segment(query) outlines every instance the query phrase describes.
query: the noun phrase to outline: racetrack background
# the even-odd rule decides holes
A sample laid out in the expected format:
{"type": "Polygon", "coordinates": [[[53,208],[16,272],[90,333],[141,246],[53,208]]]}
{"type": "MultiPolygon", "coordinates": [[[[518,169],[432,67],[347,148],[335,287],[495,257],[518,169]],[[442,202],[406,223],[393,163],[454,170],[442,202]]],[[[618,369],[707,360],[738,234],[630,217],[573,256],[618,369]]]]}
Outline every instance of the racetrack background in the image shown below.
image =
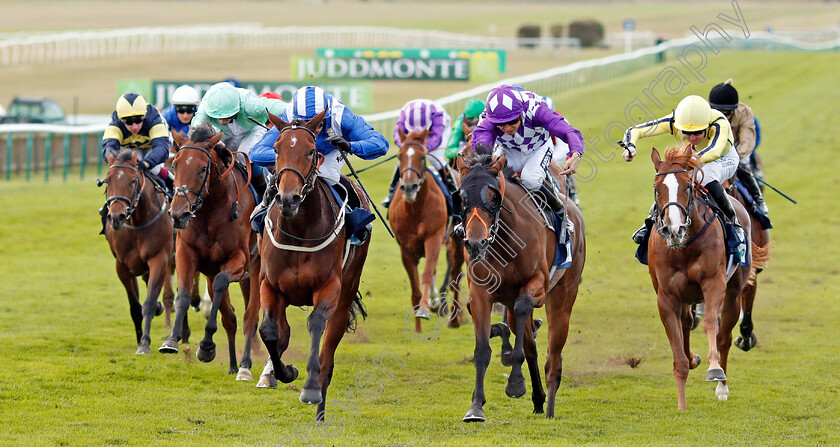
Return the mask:
{"type": "MultiPolygon", "coordinates": [[[[124,292],[116,276],[107,244],[98,233],[97,209],[105,199],[92,180],[59,182],[0,182],[0,279],[0,366],[0,444],[7,445],[331,445],[681,445],[838,445],[838,424],[840,381],[838,302],[838,194],[836,116],[840,115],[836,83],[839,53],[725,52],[709,57],[704,84],[693,79],[681,93],[706,96],[712,85],[730,77],[762,122],[762,155],[768,181],[800,201],[794,206],[771,191],[765,192],[774,222],[772,260],[760,279],[754,314],[759,346],[747,353],[732,348],[729,366],[730,401],[719,402],[704,378],[706,345],[702,332],[692,332],[692,348],[705,359],[688,377],[688,411],[676,411],[676,385],[671,372],[671,353],[658,314],[647,268],[635,260],[630,235],[639,225],[652,200],[653,169],[648,157],[651,145],[661,149],[672,142],[667,136],[641,141],[638,158],[630,165],[603,142],[603,129],[610,121],[623,120],[625,107],[658,75],[660,68],[553,96],[558,107],[589,140],[601,137],[600,152],[617,158],[597,165],[597,176],[581,186],[589,254],[564,353],[564,369],[554,421],[532,414],[529,395],[514,401],[503,394],[508,368],[500,366],[496,342],[486,381],[488,421],[480,425],[459,422],[469,405],[475,375],[471,360],[474,344],[470,319],[460,330],[442,329],[437,337],[425,343],[414,340],[402,326],[409,308],[408,286],[396,246],[381,226],[376,228],[361,287],[370,316],[339,347],[327,404],[334,417],[332,426],[314,427],[314,409],[297,401],[302,378],[277,390],[258,390],[227,375],[227,357],[221,348],[215,362],[202,365],[191,350],[174,356],[133,356],[135,344],[124,292]],[[372,363],[386,348],[394,351],[406,364],[389,363],[393,378],[379,373],[382,387],[374,397],[362,396],[354,387],[365,371],[380,372],[372,363]],[[354,407],[344,390],[353,391],[354,407]]],[[[284,357],[303,370],[308,349],[304,310],[288,309],[293,341],[284,357]]],[[[384,195],[392,164],[365,171],[363,180],[376,201],[384,195]]],[[[167,335],[160,317],[152,323],[153,348],[167,335]]],[[[202,334],[200,314],[190,312],[194,344],[202,334]]],[[[398,105],[415,96],[414,84],[402,84],[399,95],[398,105]]],[[[236,286],[231,297],[240,319],[244,306],[236,286]]],[[[545,328],[537,338],[541,364],[545,362],[545,328]]],[[[92,95],[114,98],[111,83],[104,94],[88,86],[92,95]]],[[[258,375],[265,352],[261,348],[252,371],[258,375]]],[[[219,330],[215,341],[223,347],[225,337],[219,330]]]]}

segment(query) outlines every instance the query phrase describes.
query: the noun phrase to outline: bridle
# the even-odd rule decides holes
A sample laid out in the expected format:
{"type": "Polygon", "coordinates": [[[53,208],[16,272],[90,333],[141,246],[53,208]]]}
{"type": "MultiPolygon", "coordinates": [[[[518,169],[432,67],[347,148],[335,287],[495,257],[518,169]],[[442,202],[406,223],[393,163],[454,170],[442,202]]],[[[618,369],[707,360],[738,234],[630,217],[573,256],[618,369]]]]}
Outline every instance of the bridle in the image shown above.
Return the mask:
{"type": "MultiPolygon", "coordinates": [[[[203,204],[204,198],[207,196],[209,188],[223,181],[232,170],[237,161],[233,158],[224,173],[213,160],[209,150],[199,146],[191,145],[185,145],[180,147],[178,151],[189,149],[197,150],[203,152],[208,158],[204,176],[201,182],[201,189],[197,191],[189,188],[184,185],[175,188],[174,192],[174,196],[182,196],[188,201],[189,207],[188,212],[193,217],[203,204]],[[215,168],[219,178],[210,183],[211,166],[215,168]],[[189,199],[188,192],[196,196],[195,203],[189,199]]],[[[242,191],[235,185],[237,190],[237,194],[231,211],[231,220],[235,219],[238,215],[236,208],[238,198],[241,193],[247,186],[247,181],[242,191]]],[[[250,182],[250,162],[246,163],[248,182],[250,182]]],[[[231,151],[232,157],[239,152],[231,151]]],[[[234,176],[234,183],[236,184],[236,180],[234,176]]]]}
{"type": "MultiPolygon", "coordinates": [[[[130,220],[138,205],[146,183],[146,175],[137,168],[133,166],[125,165],[111,165],[109,170],[115,168],[130,169],[134,171],[137,175],[132,182],[134,186],[131,197],[119,196],[111,196],[106,199],[105,205],[110,212],[111,205],[115,202],[120,202],[125,204],[126,208],[126,221],[130,220]]],[[[160,209],[157,214],[144,224],[136,226],[125,224],[123,228],[134,230],[138,230],[143,229],[153,224],[165,211],[165,207],[166,196],[163,203],[159,205],[160,209]]],[[[100,186],[104,183],[109,183],[108,179],[96,182],[100,186]]]]}
{"type": "MultiPolygon", "coordinates": [[[[279,185],[280,178],[284,171],[289,171],[297,175],[302,179],[303,183],[300,194],[301,198],[301,202],[305,199],[309,192],[313,191],[317,170],[317,164],[321,154],[316,152],[316,156],[312,158],[312,162],[308,174],[304,176],[300,171],[295,168],[290,166],[286,166],[278,170],[274,178],[275,186],[279,185]]],[[[280,134],[287,131],[298,130],[304,130],[310,134],[314,141],[316,138],[315,132],[307,127],[295,124],[291,124],[280,130],[280,134]]]]}
{"type": "MultiPolygon", "coordinates": [[[[485,229],[485,237],[490,245],[493,243],[497,234],[500,223],[500,213],[503,208],[510,213],[511,211],[505,207],[503,202],[504,198],[505,186],[504,176],[502,175],[497,188],[489,184],[482,185],[480,196],[482,200],[481,206],[474,206],[464,211],[470,216],[465,219],[465,229],[470,226],[473,220],[477,219],[485,229]],[[488,189],[493,189],[498,193],[500,198],[498,206],[494,206],[488,203],[486,199],[488,189]],[[482,219],[478,212],[479,207],[493,217],[489,225],[482,219]]],[[[461,192],[464,193],[463,185],[461,192]]]]}
{"type": "MultiPolygon", "coordinates": [[[[658,202],[654,198],[654,205],[657,213],[656,222],[656,232],[662,234],[662,229],[664,225],[663,220],[664,214],[667,208],[674,205],[684,212],[686,216],[686,220],[685,224],[686,228],[690,227],[692,223],[691,214],[694,202],[695,190],[695,178],[697,170],[696,168],[691,171],[688,187],[688,200],[685,206],[676,201],[667,202],[662,208],[659,208],[658,202]]],[[[686,169],[659,172],[657,172],[655,176],[662,176],[670,174],[686,173],[690,172],[686,169]]]]}
{"type": "MultiPolygon", "coordinates": [[[[403,177],[406,172],[414,172],[419,178],[418,187],[422,187],[425,180],[425,175],[419,170],[410,165],[408,167],[400,168],[399,175],[401,182],[403,177]]],[[[426,146],[424,144],[417,142],[406,142],[400,147],[413,146],[419,146],[424,151],[426,150],[426,146]]],[[[423,168],[424,170],[426,167],[426,157],[425,152],[422,156],[423,168]]]]}

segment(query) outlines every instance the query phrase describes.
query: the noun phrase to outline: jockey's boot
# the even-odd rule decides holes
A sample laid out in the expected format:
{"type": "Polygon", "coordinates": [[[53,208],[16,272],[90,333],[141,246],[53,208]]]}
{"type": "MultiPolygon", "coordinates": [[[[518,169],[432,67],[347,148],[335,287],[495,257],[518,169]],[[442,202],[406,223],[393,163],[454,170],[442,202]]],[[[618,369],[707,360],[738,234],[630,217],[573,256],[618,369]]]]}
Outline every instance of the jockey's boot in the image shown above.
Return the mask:
{"type": "Polygon", "coordinates": [[[274,181],[274,176],[267,174],[266,185],[262,200],[254,209],[250,216],[251,228],[260,235],[262,232],[266,212],[278,192],[276,184],[274,181]]]}
{"type": "Polygon", "coordinates": [[[264,196],[266,189],[266,181],[264,173],[263,175],[259,175],[251,177],[251,184],[254,188],[259,198],[260,197],[264,196]]]}
{"type": "Polygon", "coordinates": [[[461,202],[460,194],[458,194],[458,188],[452,175],[450,170],[446,164],[438,172],[446,187],[452,199],[452,217],[457,220],[461,221],[461,202]]]}
{"type": "Polygon", "coordinates": [[[649,212],[649,215],[645,218],[644,223],[641,228],[636,231],[633,235],[632,238],[635,243],[640,244],[644,241],[647,234],[652,227],[655,221],[656,205],[654,202],[649,212]]]}
{"type": "Polygon", "coordinates": [[[726,219],[728,225],[729,224],[737,223],[735,212],[728,196],[720,183],[716,181],[712,181],[705,186],[717,205],[723,213],[726,219]]]}
{"type": "Polygon", "coordinates": [[[387,196],[383,199],[381,203],[385,208],[389,208],[390,204],[393,199],[397,185],[399,181],[399,165],[397,165],[394,170],[392,179],[390,184],[389,189],[387,196]]]}
{"type": "Polygon", "coordinates": [[[551,209],[555,214],[562,215],[565,211],[563,203],[559,199],[555,193],[553,187],[546,182],[543,182],[538,192],[541,197],[551,209]]]}
{"type": "Polygon", "coordinates": [[[756,179],[756,178],[749,170],[739,167],[736,173],[738,178],[750,194],[755,202],[755,204],[766,216],[769,212],[769,209],[764,200],[763,195],[756,179]]]}

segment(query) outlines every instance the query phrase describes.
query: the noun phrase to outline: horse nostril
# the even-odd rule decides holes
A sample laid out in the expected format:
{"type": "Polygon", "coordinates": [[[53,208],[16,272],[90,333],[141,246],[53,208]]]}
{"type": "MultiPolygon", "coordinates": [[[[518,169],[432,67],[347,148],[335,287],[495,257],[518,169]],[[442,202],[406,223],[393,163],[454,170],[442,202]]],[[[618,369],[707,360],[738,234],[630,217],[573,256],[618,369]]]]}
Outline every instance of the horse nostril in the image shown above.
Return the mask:
{"type": "Polygon", "coordinates": [[[300,195],[296,194],[292,196],[291,200],[291,204],[294,206],[295,206],[299,205],[302,199],[300,195]]]}

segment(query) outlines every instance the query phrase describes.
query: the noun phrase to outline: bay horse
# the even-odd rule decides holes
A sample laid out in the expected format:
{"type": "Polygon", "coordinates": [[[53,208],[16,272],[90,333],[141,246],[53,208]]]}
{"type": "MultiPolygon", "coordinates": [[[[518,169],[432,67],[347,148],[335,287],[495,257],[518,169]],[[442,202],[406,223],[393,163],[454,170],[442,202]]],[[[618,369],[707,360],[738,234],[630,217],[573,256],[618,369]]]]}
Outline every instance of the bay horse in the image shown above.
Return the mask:
{"type": "Polygon", "coordinates": [[[107,222],[105,236],[116,261],[116,271],[127,293],[138,345],[136,354],[150,354],[150,327],[153,317],[162,313],[164,307],[157,301],[162,288],[168,289],[168,296],[172,296],[171,278],[167,270],[174,246],[172,221],[165,214],[167,199],[165,194],[146,173],[138,168],[138,154],[132,150],[125,149],[115,154],[106,154],[109,167],[106,177],[98,185],[107,184],[106,191],[107,222]],[[140,305],[137,276],[142,276],[147,285],[147,294],[144,303],[140,305]]]}
{"type": "Polygon", "coordinates": [[[490,361],[491,309],[494,302],[502,303],[511,315],[510,327],[516,338],[512,356],[512,366],[505,392],[510,397],[519,398],[527,392],[521,368],[523,361],[527,360],[532,386],[533,413],[543,413],[546,395],[541,383],[536,345],[534,339],[533,308],[545,305],[548,324],[548,349],[545,367],[547,394],[546,418],[554,417],[555,396],[561,380],[562,364],[562,351],[568,335],[569,320],[585,261],[586,250],[583,218],[576,206],[567,200],[567,214],[576,229],[570,235],[574,253],[571,265],[550,275],[556,247],[556,237],[532,198],[532,193],[524,188],[509,169],[503,170],[505,156],[495,160],[488,155],[480,155],[465,162],[460,160],[461,191],[465,222],[464,246],[468,256],[467,264],[471,311],[476,340],[474,358],[476,381],[471,406],[463,418],[464,422],[484,421],[484,377],[490,361]]]}
{"type": "MultiPolygon", "coordinates": [[[[732,330],[739,316],[738,298],[753,271],[764,262],[767,251],[753,244],[750,251],[751,267],[742,266],[736,261],[734,271],[727,279],[726,245],[724,231],[709,203],[698,196],[698,177],[703,173],[690,146],[668,148],[664,162],[655,147],[650,155],[656,171],[654,183],[656,215],[655,234],[651,234],[648,243],[649,272],[656,292],[660,318],[665,328],[674,358],[673,371],[678,387],[678,409],[686,409],[685,387],[689,369],[698,367],[702,358],[690,350],[689,338],[693,319],[689,305],[704,302],[706,311],[702,326],[708,340],[708,367],[706,381],[718,382],[715,393],[719,400],[727,400],[729,395],[726,372],[728,356],[732,340],[732,330]]],[[[746,239],[750,240],[751,228],[749,215],[742,205],[732,200],[738,221],[742,223],[746,239]]]]}
{"type": "MultiPolygon", "coordinates": [[[[316,420],[323,420],[327,393],[334,369],[334,353],[345,332],[353,328],[357,311],[365,315],[358,292],[363,265],[367,255],[370,238],[357,246],[348,243],[345,224],[343,206],[336,204],[330,186],[317,176],[318,165],[324,160],[316,148],[315,140],[326,111],[322,112],[308,121],[298,120],[288,123],[269,113],[269,119],[281,131],[274,146],[276,151],[275,178],[277,193],[266,215],[266,223],[260,243],[262,262],[260,281],[260,296],[263,318],[259,331],[270,357],[263,374],[288,384],[298,377],[297,368],[280,360],[289,344],[290,330],[286,314],[287,306],[313,306],[306,323],[310,338],[310,352],[306,368],[308,377],[302,387],[299,399],[302,403],[317,405],[316,420]]],[[[351,183],[357,197],[364,197],[356,184],[351,183]]],[[[350,200],[351,192],[345,190],[345,204],[350,200]]],[[[369,210],[367,204],[361,201],[361,205],[369,210]]]]}
{"type": "MultiPolygon", "coordinates": [[[[388,217],[400,249],[402,263],[408,275],[411,288],[411,303],[415,313],[415,332],[421,332],[421,319],[429,319],[430,299],[435,293],[435,274],[439,255],[447,233],[448,213],[446,199],[442,190],[436,183],[433,175],[427,168],[427,149],[424,143],[429,130],[414,130],[407,134],[399,129],[400,138],[403,143],[400,147],[398,156],[399,176],[399,185],[389,209],[388,217]],[[418,278],[418,264],[421,257],[426,258],[422,277],[418,278]]],[[[450,328],[460,326],[459,305],[456,296],[453,301],[449,321],[450,328]]]]}
{"type": "MultiPolygon", "coordinates": [[[[740,308],[743,314],[739,327],[741,335],[735,339],[734,345],[744,351],[748,351],[757,345],[757,336],[753,330],[754,326],[752,318],[752,311],[757,290],[757,276],[749,281],[742,291],[739,297],[740,308]]],[[[759,247],[770,247],[772,244],[770,230],[762,227],[761,223],[758,219],[752,218],[751,229],[752,242],[759,247]]],[[[749,205],[739,189],[735,185],[734,180],[728,190],[747,210],[749,205]]],[[[764,268],[757,268],[755,274],[761,273],[764,268]]],[[[767,257],[769,261],[769,251],[767,257]]]]}
{"type": "Polygon", "coordinates": [[[256,205],[256,200],[249,190],[250,170],[245,174],[235,167],[234,156],[219,144],[222,135],[210,125],[196,127],[189,138],[176,133],[172,136],[179,150],[173,162],[176,187],[170,210],[178,236],[176,242],[176,265],[178,281],[178,293],[176,301],[176,316],[172,331],[159,349],[163,353],[177,353],[180,327],[191,302],[191,291],[197,271],[207,276],[213,303],[205,329],[205,334],[196,353],[198,360],[209,362],[215,358],[216,350],[212,338],[217,329],[216,314],[221,309],[223,325],[227,333],[230,365],[229,374],[237,374],[236,380],[251,380],[251,344],[255,334],[258,315],[258,289],[250,286],[250,278],[259,278],[259,256],[257,252],[257,235],[251,231],[248,217],[256,205]],[[244,321],[245,346],[238,371],[235,346],[236,317],[227,291],[231,281],[239,282],[246,305],[244,321]]]}

